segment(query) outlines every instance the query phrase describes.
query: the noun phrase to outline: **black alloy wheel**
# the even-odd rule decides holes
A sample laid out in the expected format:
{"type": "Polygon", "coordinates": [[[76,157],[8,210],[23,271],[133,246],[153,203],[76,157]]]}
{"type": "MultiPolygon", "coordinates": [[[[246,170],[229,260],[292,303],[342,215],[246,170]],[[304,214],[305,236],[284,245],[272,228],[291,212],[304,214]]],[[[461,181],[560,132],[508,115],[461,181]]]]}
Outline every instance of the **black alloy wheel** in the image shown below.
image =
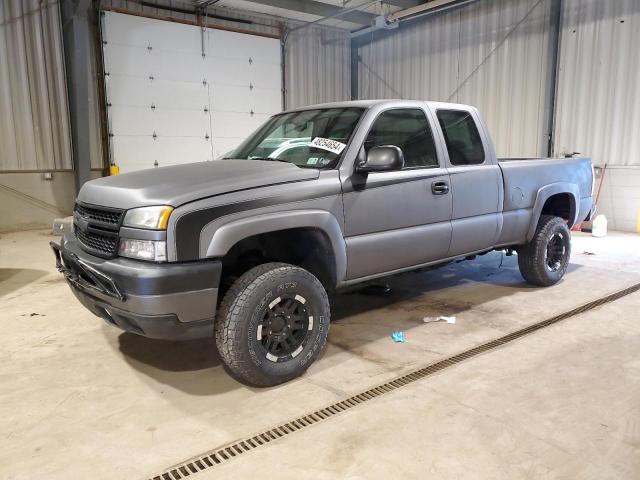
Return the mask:
{"type": "Polygon", "coordinates": [[[319,356],[326,342],[330,319],[330,308],[327,293],[321,282],[310,272],[300,267],[282,263],[268,263],[252,268],[235,281],[224,297],[214,321],[214,332],[218,351],[227,370],[233,377],[248,385],[262,387],[278,385],[301,375],[319,356]]]}
{"type": "Polygon", "coordinates": [[[561,280],[568,268],[571,251],[571,241],[570,232],[565,220],[559,217],[548,215],[542,215],[537,226],[535,234],[531,241],[517,248],[519,269],[526,282],[540,286],[550,286],[561,280]]]}
{"type": "Polygon", "coordinates": [[[552,272],[557,272],[562,266],[566,253],[566,245],[565,238],[562,232],[554,232],[548,241],[546,249],[546,256],[545,260],[547,268],[552,272]]]}
{"type": "Polygon", "coordinates": [[[305,306],[307,300],[299,295],[284,295],[278,297],[266,306],[261,322],[258,326],[256,336],[265,350],[267,360],[276,362],[296,357],[303,349],[308,332],[313,329],[313,316],[309,314],[305,306]]]}

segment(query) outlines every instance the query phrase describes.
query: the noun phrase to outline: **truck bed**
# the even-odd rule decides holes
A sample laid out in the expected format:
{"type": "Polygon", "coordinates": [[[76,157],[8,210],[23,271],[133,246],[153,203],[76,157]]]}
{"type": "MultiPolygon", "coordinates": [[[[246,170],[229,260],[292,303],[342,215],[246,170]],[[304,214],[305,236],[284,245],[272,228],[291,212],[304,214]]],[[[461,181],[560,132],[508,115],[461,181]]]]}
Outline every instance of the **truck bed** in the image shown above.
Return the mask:
{"type": "Polygon", "coordinates": [[[575,157],[571,158],[517,158],[497,159],[503,174],[505,193],[504,212],[525,206],[533,207],[538,189],[542,186],[557,183],[570,183],[577,184],[579,192],[579,198],[591,197],[592,181],[591,159],[583,157],[575,157]],[[516,198],[511,199],[513,193],[520,193],[524,194],[520,201],[516,198]]]}
{"type": "Polygon", "coordinates": [[[556,186],[560,190],[573,192],[577,216],[581,220],[589,213],[591,206],[592,184],[593,175],[590,158],[574,157],[572,158],[508,158],[498,159],[498,163],[503,175],[504,194],[503,209],[503,229],[499,244],[504,245],[521,242],[528,233],[531,217],[535,214],[534,210],[539,191],[542,187],[549,188],[556,186]]]}

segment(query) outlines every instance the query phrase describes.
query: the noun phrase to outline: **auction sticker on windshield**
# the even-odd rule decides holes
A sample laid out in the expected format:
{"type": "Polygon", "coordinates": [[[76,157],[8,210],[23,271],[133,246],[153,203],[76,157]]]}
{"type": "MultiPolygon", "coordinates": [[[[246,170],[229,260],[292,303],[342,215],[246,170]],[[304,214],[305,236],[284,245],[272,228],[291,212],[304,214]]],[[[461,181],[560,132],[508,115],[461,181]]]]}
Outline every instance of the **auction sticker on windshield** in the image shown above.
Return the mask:
{"type": "Polygon", "coordinates": [[[311,141],[311,146],[321,149],[329,151],[336,154],[340,154],[347,145],[338,141],[320,137],[316,137],[311,141]]]}

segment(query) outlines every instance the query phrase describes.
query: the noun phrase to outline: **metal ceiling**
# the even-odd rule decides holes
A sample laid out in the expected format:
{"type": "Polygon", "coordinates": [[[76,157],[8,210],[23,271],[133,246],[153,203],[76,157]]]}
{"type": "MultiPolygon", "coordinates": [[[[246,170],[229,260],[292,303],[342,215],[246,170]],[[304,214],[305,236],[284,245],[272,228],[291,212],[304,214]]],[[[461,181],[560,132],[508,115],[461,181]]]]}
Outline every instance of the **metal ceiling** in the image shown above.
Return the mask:
{"type": "MultiPolygon", "coordinates": [[[[197,11],[204,12],[211,6],[236,9],[277,16],[288,19],[311,23],[321,23],[328,26],[334,26],[350,30],[355,30],[373,26],[385,24],[376,18],[382,19],[394,15],[407,16],[402,14],[407,10],[411,16],[416,8],[420,12],[423,5],[438,5],[444,3],[454,3],[460,0],[376,0],[372,1],[362,0],[189,0],[197,11]]],[[[146,0],[146,5],[154,2],[146,0]]]]}
{"type": "Polygon", "coordinates": [[[310,24],[337,27],[354,32],[355,36],[375,31],[394,29],[402,22],[467,4],[477,0],[173,0],[169,2],[158,0],[121,0],[125,9],[131,8],[131,4],[137,4],[143,7],[156,7],[189,14],[207,15],[211,12],[210,7],[236,10],[274,16],[281,19],[299,21],[303,24],[310,24]]]}

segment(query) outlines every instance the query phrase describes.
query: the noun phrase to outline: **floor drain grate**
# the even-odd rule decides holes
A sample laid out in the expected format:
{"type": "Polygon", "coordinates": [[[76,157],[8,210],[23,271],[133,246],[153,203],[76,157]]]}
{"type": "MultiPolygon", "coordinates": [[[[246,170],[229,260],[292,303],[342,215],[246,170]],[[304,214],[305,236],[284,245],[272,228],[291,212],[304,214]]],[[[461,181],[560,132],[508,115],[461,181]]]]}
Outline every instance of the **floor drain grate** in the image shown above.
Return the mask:
{"type": "Polygon", "coordinates": [[[516,331],[396,378],[309,414],[302,416],[253,436],[210,451],[170,469],[156,476],[148,478],[151,480],[179,480],[229,461],[263,445],[328,419],[344,411],[452,366],[515,340],[536,331],[566,319],[619,299],[640,290],[640,282],[630,287],[516,331]]]}

